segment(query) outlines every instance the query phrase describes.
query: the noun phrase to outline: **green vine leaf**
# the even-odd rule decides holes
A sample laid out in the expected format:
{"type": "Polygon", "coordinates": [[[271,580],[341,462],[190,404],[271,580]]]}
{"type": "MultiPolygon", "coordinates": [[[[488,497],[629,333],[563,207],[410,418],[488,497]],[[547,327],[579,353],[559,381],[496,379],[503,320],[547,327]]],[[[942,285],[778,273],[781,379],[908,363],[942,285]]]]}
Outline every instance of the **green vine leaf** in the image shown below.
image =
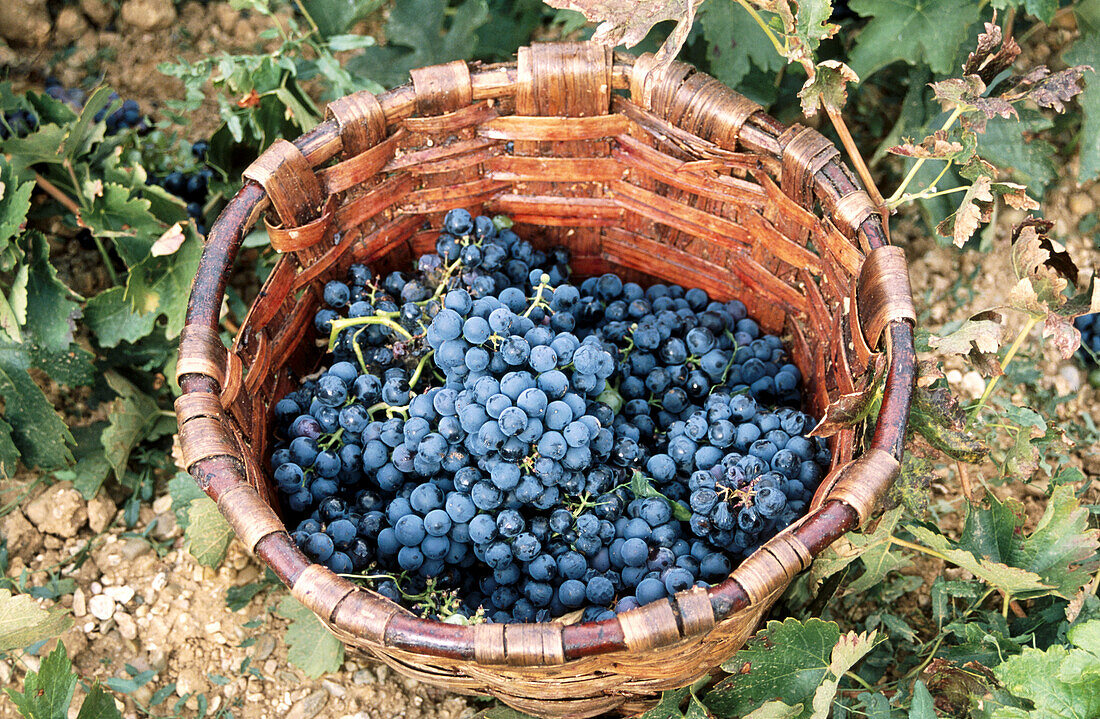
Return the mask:
{"type": "Polygon", "coordinates": [[[850,57],[850,64],[858,76],[865,79],[890,63],[900,59],[912,65],[924,60],[936,73],[945,74],[952,72],[957,56],[956,49],[966,42],[970,28],[979,18],[979,6],[975,3],[959,3],[954,0],[850,0],[851,9],[863,16],[873,18],[860,33],[850,57]]]}
{"type": "Polygon", "coordinates": [[[7,589],[0,589],[0,652],[5,652],[26,647],[37,642],[57,636],[67,630],[73,623],[70,614],[60,607],[50,610],[40,607],[29,594],[13,594],[7,589]]]}
{"type": "Polygon", "coordinates": [[[205,496],[192,501],[188,510],[188,521],[184,536],[186,547],[200,565],[210,567],[217,567],[223,559],[234,532],[213,501],[205,496]]]}
{"type": "MultiPolygon", "coordinates": [[[[742,6],[734,0],[710,0],[701,5],[698,11],[698,23],[708,46],[708,55],[711,59],[713,73],[716,78],[731,87],[738,87],[747,76],[757,71],[763,74],[773,73],[785,66],[786,60],[779,54],[765,33],[742,6]]],[[[761,16],[767,21],[774,15],[762,11],[761,16]]]]}
{"type": "Polygon", "coordinates": [[[1026,646],[1019,655],[1012,656],[993,669],[994,674],[1012,694],[1032,702],[1034,709],[1030,710],[1005,706],[997,708],[992,715],[996,719],[1083,719],[1100,715],[1100,637],[1100,620],[1094,620],[1069,629],[1068,638],[1073,647],[1069,648],[1056,644],[1044,651],[1026,646]]]}
{"type": "Polygon", "coordinates": [[[344,654],[344,646],[335,636],[328,631],[314,613],[288,594],[279,604],[277,612],[280,616],[290,621],[285,640],[289,648],[288,660],[300,669],[310,678],[316,678],[324,674],[337,671],[343,662],[344,654]]]}
{"type": "MultiPolygon", "coordinates": [[[[1100,76],[1094,73],[1086,78],[1086,87],[1079,100],[1084,116],[1081,132],[1082,137],[1079,147],[1079,166],[1077,179],[1080,184],[1100,177],[1100,76]]],[[[1069,65],[1086,65],[1100,69],[1100,2],[1078,2],[1074,7],[1080,34],[1077,40],[1063,55],[1063,60],[1069,65]]]]}

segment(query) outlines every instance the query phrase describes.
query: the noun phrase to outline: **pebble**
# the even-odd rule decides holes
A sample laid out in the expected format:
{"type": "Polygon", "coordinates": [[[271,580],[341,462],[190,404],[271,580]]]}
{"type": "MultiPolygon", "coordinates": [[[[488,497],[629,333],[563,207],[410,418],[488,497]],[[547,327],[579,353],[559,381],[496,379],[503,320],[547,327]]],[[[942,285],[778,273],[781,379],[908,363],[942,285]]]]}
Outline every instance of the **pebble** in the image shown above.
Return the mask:
{"type": "Polygon", "coordinates": [[[151,545],[145,540],[139,537],[130,537],[125,540],[120,548],[120,553],[123,559],[131,561],[152,550],[151,545]]]}
{"type": "Polygon", "coordinates": [[[164,572],[159,572],[152,580],[150,584],[151,589],[155,592],[158,592],[164,589],[167,584],[167,574],[164,572]]]}
{"type": "Polygon", "coordinates": [[[82,528],[87,520],[87,507],[79,492],[74,489],[71,482],[61,482],[52,486],[25,506],[23,511],[27,517],[40,531],[65,538],[72,538],[82,528]]]}
{"type": "Polygon", "coordinates": [[[102,621],[106,621],[112,617],[115,611],[115,600],[106,594],[95,594],[88,602],[88,609],[93,616],[102,621]]]}
{"type": "Polygon", "coordinates": [[[258,636],[253,653],[253,658],[255,662],[261,662],[267,659],[271,654],[275,647],[275,638],[271,635],[266,633],[258,636]]]}
{"type": "Polygon", "coordinates": [[[355,672],[352,677],[354,683],[360,685],[372,684],[377,682],[377,679],[373,672],[367,669],[363,669],[355,672]]]}
{"type": "Polygon", "coordinates": [[[176,679],[176,694],[181,697],[194,694],[203,688],[204,682],[196,669],[188,667],[180,671],[176,679]]]}
{"type": "Polygon", "coordinates": [[[117,512],[117,509],[113,501],[108,496],[102,491],[89,501],[87,509],[89,527],[97,534],[101,533],[109,527],[117,512]]]}
{"type": "Polygon", "coordinates": [[[123,612],[119,612],[114,615],[114,619],[117,623],[119,632],[124,638],[132,640],[137,637],[137,627],[135,621],[130,615],[123,612]]]}
{"type": "Polygon", "coordinates": [[[108,595],[117,602],[121,604],[127,604],[134,598],[135,592],[133,588],[129,586],[113,586],[104,589],[104,594],[108,595]]]}
{"type": "Polygon", "coordinates": [[[1062,394],[1076,393],[1080,390],[1083,380],[1081,371],[1075,366],[1071,364],[1066,364],[1059,369],[1059,377],[1065,384],[1064,390],[1060,388],[1062,394]]]}
{"type": "Polygon", "coordinates": [[[316,690],[294,704],[286,715],[286,719],[311,719],[315,716],[322,710],[329,699],[329,693],[323,690],[316,690]]]}
{"type": "Polygon", "coordinates": [[[960,383],[960,388],[962,392],[974,398],[980,397],[984,391],[986,386],[986,380],[976,371],[972,370],[964,374],[960,383]]]}
{"type": "Polygon", "coordinates": [[[11,664],[6,661],[0,661],[0,685],[7,685],[12,678],[13,670],[11,664]]]}
{"type": "Polygon", "coordinates": [[[72,608],[74,616],[79,618],[85,616],[87,612],[86,598],[83,589],[78,587],[73,594],[73,603],[72,608]]]}
{"type": "Polygon", "coordinates": [[[171,0],[127,0],[121,6],[120,13],[122,21],[144,31],[150,31],[170,27],[176,20],[177,16],[175,8],[171,0]]]}
{"type": "Polygon", "coordinates": [[[332,696],[340,699],[346,695],[345,689],[335,682],[331,680],[326,679],[321,682],[323,688],[332,696]]]}

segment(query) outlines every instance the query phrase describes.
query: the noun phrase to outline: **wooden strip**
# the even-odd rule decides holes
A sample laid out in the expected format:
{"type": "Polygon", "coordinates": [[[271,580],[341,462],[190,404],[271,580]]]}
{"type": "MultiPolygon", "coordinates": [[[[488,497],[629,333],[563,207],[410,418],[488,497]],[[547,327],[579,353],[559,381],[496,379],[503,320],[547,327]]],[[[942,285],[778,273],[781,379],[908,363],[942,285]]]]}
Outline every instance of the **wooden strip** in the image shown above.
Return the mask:
{"type": "Polygon", "coordinates": [[[179,358],[177,362],[176,373],[177,384],[184,375],[195,373],[206,375],[218,382],[219,386],[224,385],[225,377],[225,358],[226,350],[218,333],[210,327],[202,324],[188,324],[182,330],[179,342],[179,358]]]}
{"type": "Polygon", "coordinates": [[[575,220],[576,225],[589,226],[622,222],[623,210],[614,200],[589,197],[565,197],[503,194],[496,197],[489,203],[490,211],[505,213],[513,217],[513,221],[520,222],[517,217],[534,218],[534,221],[527,219],[522,221],[538,225],[540,216],[546,219],[546,224],[552,223],[556,219],[568,221],[560,224],[573,225],[567,220],[575,220]]]}
{"type": "Polygon", "coordinates": [[[473,625],[474,651],[475,660],[480,664],[496,665],[506,663],[504,632],[504,624],[494,624],[482,623],[473,625]]]}
{"type": "Polygon", "coordinates": [[[611,49],[601,44],[591,43],[537,43],[517,49],[516,115],[543,116],[576,117],[605,115],[609,113],[611,92],[611,49]]]}
{"type": "Polygon", "coordinates": [[[356,586],[346,579],[338,576],[323,566],[311,563],[301,574],[291,588],[291,595],[316,614],[326,623],[330,623],[335,610],[340,601],[356,590],[356,586]]]}
{"type": "Polygon", "coordinates": [[[816,275],[822,273],[823,259],[805,247],[790,240],[761,215],[754,213],[747,213],[742,222],[756,235],[755,246],[764,248],[778,259],[795,268],[803,268],[816,275]]]}
{"type": "Polygon", "coordinates": [[[220,417],[223,409],[218,395],[211,392],[196,391],[181,395],[174,401],[174,408],[181,424],[191,418],[201,416],[212,417],[220,417]]]}
{"type": "Polygon", "coordinates": [[[495,193],[510,186],[509,183],[501,182],[487,178],[460,184],[425,188],[409,192],[398,209],[399,213],[417,215],[476,204],[495,193]]]}
{"type": "Polygon", "coordinates": [[[620,179],[626,169],[615,159],[598,157],[590,158],[525,157],[499,154],[487,162],[485,176],[494,180],[512,182],[521,181],[544,182],[600,182],[620,179]]]}
{"type": "Polygon", "coordinates": [[[469,69],[466,63],[460,59],[451,62],[432,66],[413,69],[409,71],[415,96],[416,113],[422,116],[439,115],[452,112],[472,103],[472,87],[469,69]]]}
{"type": "Polygon", "coordinates": [[[686,230],[714,241],[725,247],[747,247],[751,245],[753,237],[743,226],[726,219],[680,203],[625,181],[610,182],[609,190],[618,203],[638,214],[677,230],[686,230]]]}
{"type": "Polygon", "coordinates": [[[364,194],[346,201],[336,212],[335,225],[345,232],[362,225],[386,209],[394,205],[409,193],[418,184],[414,177],[405,173],[398,173],[384,180],[364,194]]]}
{"type": "Polygon", "coordinates": [[[261,539],[274,532],[286,531],[285,526],[269,505],[264,502],[255,488],[247,484],[242,484],[220,495],[217,506],[246,548],[251,554],[261,539]]]}
{"type": "Polygon", "coordinates": [[[833,263],[839,265],[849,277],[856,277],[863,262],[864,255],[849,239],[845,237],[832,225],[822,225],[819,229],[815,228],[813,235],[815,246],[827,252],[833,263]]]}
{"type": "Polygon", "coordinates": [[[619,614],[618,618],[628,650],[632,652],[639,652],[674,642],[680,637],[675,615],[668,600],[662,600],[619,614]]]}
{"type": "Polygon", "coordinates": [[[630,124],[627,118],[618,114],[587,117],[533,117],[516,115],[499,117],[482,124],[477,131],[479,136],[493,139],[519,141],[566,141],[591,140],[612,137],[625,132],[630,124]]]}
{"type": "Polygon", "coordinates": [[[915,324],[916,316],[904,250],[895,246],[883,246],[876,248],[869,253],[860,272],[856,293],[857,307],[853,314],[857,313],[868,347],[877,348],[886,326],[892,321],[901,320],[915,324]]]}
{"type": "Polygon", "coordinates": [[[709,597],[705,588],[693,587],[674,596],[683,628],[684,637],[689,637],[701,634],[710,630],[715,626],[715,619],[712,606],[709,597]]]}
{"type": "Polygon", "coordinates": [[[319,243],[324,239],[332,225],[334,209],[336,205],[335,196],[330,195],[325,204],[322,214],[316,219],[302,226],[286,228],[273,225],[266,217],[265,224],[271,245],[276,251],[284,253],[303,250],[319,243]]]}
{"type": "Polygon", "coordinates": [[[506,661],[509,666],[544,666],[564,663],[564,654],[561,635],[562,625],[554,623],[534,623],[530,624],[509,624],[504,626],[503,639],[506,661]]]}
{"type": "Polygon", "coordinates": [[[429,174],[449,171],[463,168],[500,153],[500,143],[486,138],[471,138],[408,153],[392,158],[380,171],[384,173],[406,170],[414,174],[429,174]]]}
{"type": "Polygon", "coordinates": [[[382,140],[386,133],[386,120],[384,112],[376,96],[368,90],[363,90],[330,102],[326,109],[326,119],[334,120],[338,126],[344,156],[349,157],[362,153],[382,140]]]}
{"type": "Polygon", "coordinates": [[[316,217],[321,208],[323,197],[322,187],[308,160],[295,145],[285,139],[278,139],[244,171],[243,176],[262,185],[277,213],[282,224],[292,226],[305,224],[316,217]]]}
{"type": "Polygon", "coordinates": [[[388,622],[397,613],[406,611],[386,598],[372,591],[361,588],[357,588],[338,603],[332,617],[332,623],[339,629],[348,633],[357,638],[380,644],[383,640],[388,622]]]}
{"type": "Polygon", "coordinates": [[[753,605],[763,601],[770,595],[778,591],[788,583],[791,574],[788,568],[782,565],[774,555],[766,551],[758,550],[743,561],[733,572],[731,576],[744,590],[753,605]]]}
{"type": "Polygon", "coordinates": [[[835,484],[828,495],[828,500],[839,500],[853,508],[860,518],[860,524],[866,523],[892,485],[900,469],[900,462],[889,453],[877,448],[872,448],[846,466],[839,474],[835,484]]]}
{"type": "MultiPolygon", "coordinates": [[[[253,302],[242,324],[242,328],[250,328],[258,332],[264,330],[277,315],[284,302],[298,270],[297,259],[292,255],[284,255],[278,259],[273,270],[261,288],[257,297],[253,302]]],[[[240,350],[243,333],[238,333],[233,346],[234,350],[240,350]]]]}
{"type": "Polygon", "coordinates": [[[682,190],[723,203],[757,209],[763,208],[765,204],[765,193],[758,185],[738,178],[715,174],[702,174],[691,169],[695,163],[679,162],[628,135],[623,135],[616,139],[611,155],[633,169],[644,173],[664,183],[682,190]]]}
{"type": "Polygon", "coordinates": [[[463,129],[481,124],[498,116],[498,111],[494,105],[487,101],[481,101],[460,108],[454,111],[440,115],[420,117],[408,117],[403,122],[404,127],[411,132],[424,134],[435,135],[450,133],[463,129]]]}
{"type": "Polygon", "coordinates": [[[240,451],[227,429],[218,418],[210,417],[194,417],[180,425],[179,434],[184,466],[188,468],[202,460],[222,456],[238,457],[240,451]]]}
{"type": "Polygon", "coordinates": [[[332,194],[342,192],[375,177],[378,173],[393,156],[406,133],[403,129],[398,129],[393,135],[362,153],[329,167],[318,170],[317,176],[326,194],[332,194]]]}

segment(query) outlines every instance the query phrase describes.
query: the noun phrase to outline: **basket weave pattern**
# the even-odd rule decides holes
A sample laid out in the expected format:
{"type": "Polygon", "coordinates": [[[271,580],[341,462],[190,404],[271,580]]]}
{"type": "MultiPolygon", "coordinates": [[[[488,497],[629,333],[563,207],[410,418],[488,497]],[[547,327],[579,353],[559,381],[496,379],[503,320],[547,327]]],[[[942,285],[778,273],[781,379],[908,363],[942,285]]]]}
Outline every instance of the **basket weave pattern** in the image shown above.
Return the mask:
{"type": "Polygon", "coordinates": [[[721,83],[680,63],[659,69],[648,54],[635,59],[588,44],[544,44],[520,49],[517,64],[473,68],[458,62],[412,71],[412,83],[377,96],[362,92],[330,104],[327,121],[296,141],[278,141],[245,172],[246,184],[212,228],[194,284],[176,372],[184,392],[177,402],[185,464],[243,540],[344,642],[364,648],[406,674],[462,692],[489,692],[521,710],[548,716],[589,716],[613,709],[637,711],[661,690],[684,685],[708,672],[741,645],[792,578],[837,537],[869,518],[898,471],[914,374],[913,309],[904,255],[888,243],[880,216],[829,140],[810,128],[782,125],[721,83]],[[820,416],[829,402],[866,384],[871,366],[890,365],[878,425],[857,456],[855,429],[845,429],[832,439],[834,464],[805,519],[767,543],[715,588],[690,590],[600,623],[456,626],[427,621],[309,561],[298,551],[274,509],[277,504],[266,467],[272,406],[319,361],[312,321],[325,280],[342,277],[351,263],[366,262],[378,273],[407,268],[419,254],[432,251],[444,211],[458,207],[512,216],[519,235],[540,245],[566,244],[580,276],[612,271],[642,284],[659,280],[704,288],[714,300],[741,299],[765,330],[785,334],[805,380],[808,409],[820,416]],[[215,332],[226,280],[244,234],[267,209],[271,243],[283,253],[228,352],[215,332]]]}

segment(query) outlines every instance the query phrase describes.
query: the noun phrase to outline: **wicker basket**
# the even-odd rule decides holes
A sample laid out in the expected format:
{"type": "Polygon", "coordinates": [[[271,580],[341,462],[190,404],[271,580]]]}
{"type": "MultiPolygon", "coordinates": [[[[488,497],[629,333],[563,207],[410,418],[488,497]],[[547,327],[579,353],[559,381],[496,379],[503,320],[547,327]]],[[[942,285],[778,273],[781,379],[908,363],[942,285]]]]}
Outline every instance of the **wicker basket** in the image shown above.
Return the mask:
{"type": "Polygon", "coordinates": [[[176,405],[186,466],[202,488],[214,499],[239,536],[336,635],[413,677],[463,693],[491,693],[516,708],[538,715],[584,717],[612,710],[631,712],[645,708],[659,691],[688,684],[710,671],[741,645],[773,602],[824,547],[868,518],[898,472],[914,376],[913,309],[904,254],[888,244],[880,216],[831,143],[812,128],[783,126],[743,97],[684,63],[660,69],[650,56],[619,56],[592,44],[540,44],[520,49],[516,64],[479,67],[457,62],[412,71],[412,83],[377,96],[362,92],[331,103],[326,121],[294,142],[279,140],[245,172],[246,183],[211,229],[194,283],[176,371],[183,391],[176,405]],[[719,301],[739,297],[766,330],[786,335],[805,379],[808,409],[820,416],[829,402],[866,384],[871,363],[888,362],[889,371],[878,424],[858,452],[854,429],[832,437],[834,465],[805,519],[767,543],[716,587],[689,590],[599,623],[460,626],[427,621],[309,561],[296,547],[279,516],[267,465],[272,406],[302,375],[316,369],[319,354],[312,322],[324,281],[343,276],[354,261],[382,272],[404,267],[433,246],[444,211],[457,207],[512,216],[520,235],[540,245],[567,244],[580,277],[610,271],[644,284],[658,279],[702,288],[719,301]],[[227,278],[245,233],[267,208],[271,243],[283,254],[227,352],[216,333],[227,278]]]}

